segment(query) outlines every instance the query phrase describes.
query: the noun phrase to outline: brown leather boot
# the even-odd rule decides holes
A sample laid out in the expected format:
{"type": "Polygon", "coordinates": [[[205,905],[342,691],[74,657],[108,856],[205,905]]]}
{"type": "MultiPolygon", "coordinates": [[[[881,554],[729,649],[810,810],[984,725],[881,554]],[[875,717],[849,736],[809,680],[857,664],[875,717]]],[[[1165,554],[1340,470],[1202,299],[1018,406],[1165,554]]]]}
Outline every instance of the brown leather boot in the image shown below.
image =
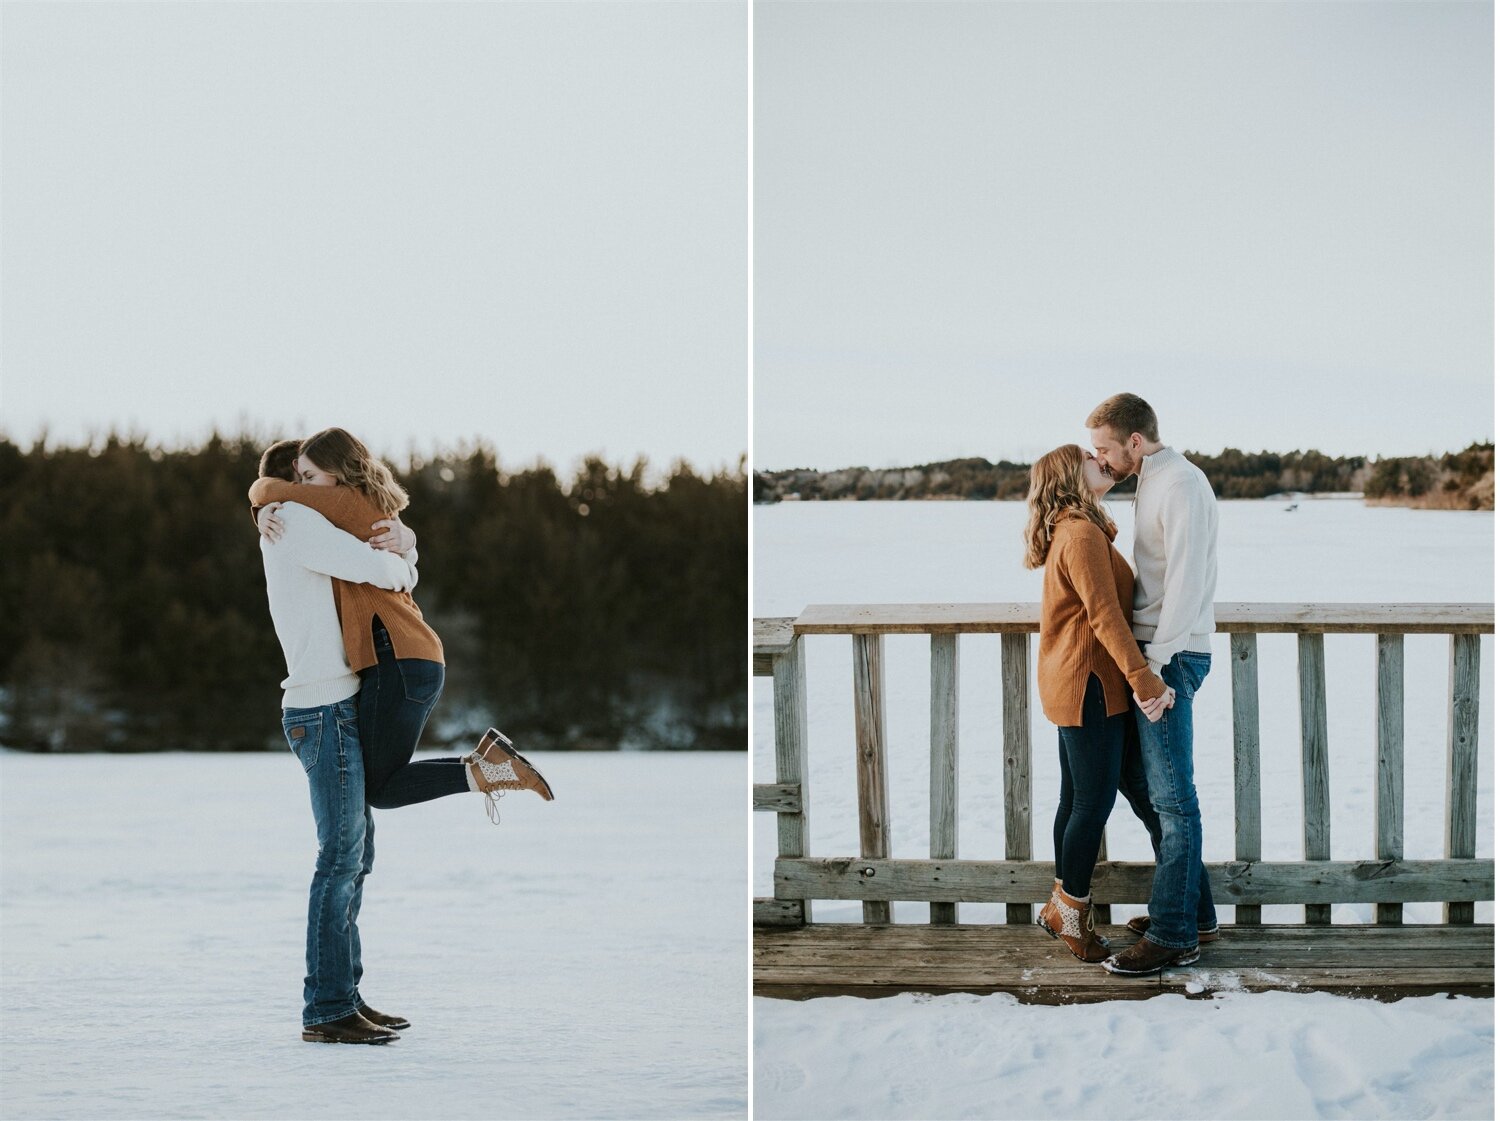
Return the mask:
{"type": "Polygon", "coordinates": [[[340,1019],[309,1026],[303,1029],[302,1040],[308,1042],[357,1044],[385,1044],[400,1038],[395,1031],[375,1025],[357,1011],[340,1019]]]}
{"type": "Polygon", "coordinates": [[[358,1009],[359,1013],[372,1023],[380,1027],[398,1031],[404,1030],[410,1027],[410,1022],[403,1017],[385,1014],[377,1011],[365,1004],[361,1004],[358,1009]]]}
{"type": "Polygon", "coordinates": [[[1053,937],[1061,940],[1075,957],[1085,962],[1099,963],[1109,956],[1107,946],[1095,933],[1093,909],[1089,897],[1075,898],[1063,891],[1060,886],[1055,886],[1051,898],[1039,912],[1036,923],[1053,937]]]}
{"type": "Polygon", "coordinates": [[[498,824],[498,799],[510,790],[532,790],[545,800],[555,800],[550,786],[535,767],[513,748],[508,738],[494,728],[489,728],[471,753],[463,757],[469,788],[487,795],[486,810],[492,821],[498,824]]]}
{"type": "MultiPolygon", "coordinates": [[[[1150,921],[1149,916],[1137,916],[1126,922],[1126,928],[1137,934],[1143,935],[1150,929],[1150,921]]],[[[1216,921],[1213,926],[1209,928],[1198,927],[1198,939],[1201,944],[1215,941],[1219,938],[1220,930],[1216,921]]]]}
{"type": "Polygon", "coordinates": [[[1127,949],[1107,958],[1103,963],[1103,968],[1111,973],[1127,976],[1143,976],[1158,973],[1165,967],[1191,964],[1199,959],[1200,953],[1198,945],[1185,948],[1170,948],[1161,946],[1145,937],[1127,949]]]}
{"type": "Polygon", "coordinates": [[[1055,876],[1052,891],[1052,895],[1047,902],[1041,905],[1034,923],[1045,930],[1051,937],[1056,937],[1055,929],[1061,929],[1061,920],[1056,911],[1056,898],[1061,889],[1061,879],[1055,876]]]}

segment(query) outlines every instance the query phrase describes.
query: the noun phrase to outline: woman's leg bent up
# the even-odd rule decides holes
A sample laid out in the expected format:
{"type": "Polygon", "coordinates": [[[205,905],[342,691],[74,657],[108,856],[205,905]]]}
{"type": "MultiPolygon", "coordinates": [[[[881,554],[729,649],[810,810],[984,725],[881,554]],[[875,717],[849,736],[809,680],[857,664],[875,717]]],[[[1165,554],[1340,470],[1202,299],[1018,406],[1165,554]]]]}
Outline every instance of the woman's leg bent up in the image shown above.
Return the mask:
{"type": "Polygon", "coordinates": [[[430,714],[441,694],[444,678],[443,664],[422,659],[396,659],[389,637],[377,617],[373,626],[378,663],[360,672],[359,717],[361,744],[365,755],[366,799],[374,808],[395,808],[470,790],[462,760],[456,757],[412,762],[412,757],[430,714]]]}

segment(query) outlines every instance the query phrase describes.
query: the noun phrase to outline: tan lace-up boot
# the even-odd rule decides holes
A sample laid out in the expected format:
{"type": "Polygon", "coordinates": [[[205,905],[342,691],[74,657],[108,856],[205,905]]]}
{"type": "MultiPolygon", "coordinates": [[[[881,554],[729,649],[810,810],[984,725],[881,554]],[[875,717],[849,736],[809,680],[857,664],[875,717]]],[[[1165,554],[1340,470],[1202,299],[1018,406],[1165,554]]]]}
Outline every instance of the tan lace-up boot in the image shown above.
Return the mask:
{"type": "Polygon", "coordinates": [[[498,823],[498,799],[511,790],[532,790],[545,800],[555,800],[550,785],[535,767],[512,747],[510,740],[496,729],[490,727],[482,737],[475,749],[463,758],[469,788],[487,796],[486,810],[492,821],[498,823]]]}
{"type": "Polygon", "coordinates": [[[1083,961],[1093,963],[1102,962],[1109,954],[1107,944],[1095,934],[1094,914],[1089,895],[1078,899],[1070,896],[1059,886],[1054,886],[1052,897],[1039,912],[1036,923],[1050,935],[1061,940],[1075,957],[1083,961]]]}

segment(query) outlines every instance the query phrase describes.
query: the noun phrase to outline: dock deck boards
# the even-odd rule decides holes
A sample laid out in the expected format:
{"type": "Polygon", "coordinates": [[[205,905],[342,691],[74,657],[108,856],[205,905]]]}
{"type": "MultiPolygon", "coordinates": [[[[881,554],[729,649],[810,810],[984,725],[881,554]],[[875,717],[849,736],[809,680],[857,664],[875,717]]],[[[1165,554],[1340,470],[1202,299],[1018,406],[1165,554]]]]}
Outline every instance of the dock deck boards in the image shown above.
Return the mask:
{"type": "MultiPolygon", "coordinates": [[[[1025,1003],[1072,1004],[1176,994],[1207,999],[1217,992],[1262,991],[1325,992],[1384,1000],[1437,993],[1494,997],[1494,928],[1491,924],[1355,926],[1225,925],[1220,940],[1203,945],[1200,961],[1146,978],[1122,978],[1074,959],[1064,946],[1030,925],[877,925],[821,923],[794,928],[757,927],[754,932],[753,981],[755,995],[797,999],[835,995],[875,997],[907,992],[946,993],[1011,993],[1025,1003]]],[[[1116,949],[1129,945],[1137,937],[1120,925],[1100,928],[1116,949]]]]}

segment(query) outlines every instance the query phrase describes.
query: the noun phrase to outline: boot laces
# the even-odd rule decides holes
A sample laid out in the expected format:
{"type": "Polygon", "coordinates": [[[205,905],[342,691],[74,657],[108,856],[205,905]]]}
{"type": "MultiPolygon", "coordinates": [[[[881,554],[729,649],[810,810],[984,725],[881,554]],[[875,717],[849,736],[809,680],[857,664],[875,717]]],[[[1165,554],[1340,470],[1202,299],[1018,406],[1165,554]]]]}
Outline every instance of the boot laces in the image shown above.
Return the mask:
{"type": "Polygon", "coordinates": [[[496,784],[489,789],[480,791],[484,797],[486,813],[493,825],[500,825],[499,801],[507,792],[507,788],[520,788],[521,784],[510,758],[498,764],[488,761],[477,749],[464,758],[465,764],[472,764],[479,770],[482,780],[487,784],[496,784]]]}
{"type": "Polygon", "coordinates": [[[484,793],[486,813],[492,823],[498,826],[500,823],[499,800],[505,796],[506,790],[496,788],[484,793]]]}

